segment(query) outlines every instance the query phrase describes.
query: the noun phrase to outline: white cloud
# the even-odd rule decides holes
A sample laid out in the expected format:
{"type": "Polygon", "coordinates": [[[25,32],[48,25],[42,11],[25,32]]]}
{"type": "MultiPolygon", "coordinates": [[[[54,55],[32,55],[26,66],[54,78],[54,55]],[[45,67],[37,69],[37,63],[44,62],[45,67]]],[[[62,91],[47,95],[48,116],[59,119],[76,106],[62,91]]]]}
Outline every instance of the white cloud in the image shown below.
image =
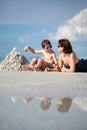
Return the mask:
{"type": "Polygon", "coordinates": [[[65,38],[63,37],[68,38],[71,40],[73,40],[86,41],[87,39],[87,8],[84,9],[80,11],[82,12],[80,12],[74,16],[74,17],[67,21],[68,22],[63,23],[63,25],[58,26],[57,31],[53,34],[54,33],[49,33],[48,35],[49,39],[56,40],[60,39],[61,38],[65,38]]]}
{"type": "Polygon", "coordinates": [[[24,38],[25,37],[27,39],[31,36],[29,34],[25,34],[24,38]]]}
{"type": "Polygon", "coordinates": [[[42,31],[42,33],[47,33],[47,29],[45,28],[43,28],[42,31]]]}
{"type": "Polygon", "coordinates": [[[19,41],[20,43],[24,43],[25,41],[25,39],[21,37],[20,36],[19,41]]]}
{"type": "Polygon", "coordinates": [[[25,43],[28,39],[29,41],[30,36],[29,38],[29,34],[25,34],[25,35],[19,38],[19,42],[21,43],[25,43]]]}
{"type": "Polygon", "coordinates": [[[80,98],[78,97],[74,100],[73,101],[77,106],[78,104],[78,107],[84,111],[86,111],[87,113],[87,98],[80,98]]]}

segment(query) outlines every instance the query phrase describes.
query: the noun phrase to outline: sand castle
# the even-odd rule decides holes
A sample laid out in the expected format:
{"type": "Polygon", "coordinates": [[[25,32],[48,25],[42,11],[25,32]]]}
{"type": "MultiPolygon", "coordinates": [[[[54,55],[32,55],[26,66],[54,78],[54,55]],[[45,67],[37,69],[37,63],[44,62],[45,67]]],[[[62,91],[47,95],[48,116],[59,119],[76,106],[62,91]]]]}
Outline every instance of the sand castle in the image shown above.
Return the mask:
{"type": "Polygon", "coordinates": [[[24,57],[26,56],[24,56],[15,48],[13,48],[13,49],[5,58],[0,64],[0,71],[22,71],[22,66],[28,64],[29,63],[27,59],[24,57]]]}

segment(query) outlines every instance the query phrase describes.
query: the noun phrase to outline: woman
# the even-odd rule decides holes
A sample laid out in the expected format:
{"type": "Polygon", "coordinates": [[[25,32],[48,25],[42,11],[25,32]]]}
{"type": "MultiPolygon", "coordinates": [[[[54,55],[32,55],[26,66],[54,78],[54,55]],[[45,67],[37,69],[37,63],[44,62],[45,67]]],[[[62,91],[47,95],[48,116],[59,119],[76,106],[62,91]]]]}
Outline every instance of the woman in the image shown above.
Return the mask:
{"type": "Polygon", "coordinates": [[[59,68],[60,68],[62,72],[87,72],[87,60],[82,59],[78,59],[78,58],[72,48],[70,41],[67,39],[60,39],[58,42],[58,49],[60,53],[59,58],[59,68]]]}
{"type": "Polygon", "coordinates": [[[67,97],[62,98],[58,99],[57,103],[58,109],[56,109],[60,112],[68,112],[70,108],[72,103],[72,99],[67,97]]]}

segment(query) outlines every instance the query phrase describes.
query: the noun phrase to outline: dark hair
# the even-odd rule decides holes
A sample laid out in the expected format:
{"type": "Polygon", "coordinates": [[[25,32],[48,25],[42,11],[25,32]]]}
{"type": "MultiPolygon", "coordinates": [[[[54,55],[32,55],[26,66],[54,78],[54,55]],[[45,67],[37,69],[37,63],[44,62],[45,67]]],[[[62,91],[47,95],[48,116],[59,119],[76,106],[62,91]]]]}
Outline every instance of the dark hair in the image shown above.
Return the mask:
{"type": "Polygon", "coordinates": [[[43,40],[41,44],[42,48],[45,48],[46,45],[51,45],[51,42],[50,41],[46,39],[47,40],[43,40]]]}
{"type": "Polygon", "coordinates": [[[65,98],[62,99],[62,101],[63,103],[59,105],[57,110],[60,112],[68,112],[69,109],[72,103],[72,99],[70,98],[65,97],[65,98]]]}
{"type": "Polygon", "coordinates": [[[60,39],[58,42],[58,43],[61,47],[65,47],[64,48],[63,52],[66,54],[72,53],[73,52],[71,44],[69,40],[67,39],[60,39]]]}

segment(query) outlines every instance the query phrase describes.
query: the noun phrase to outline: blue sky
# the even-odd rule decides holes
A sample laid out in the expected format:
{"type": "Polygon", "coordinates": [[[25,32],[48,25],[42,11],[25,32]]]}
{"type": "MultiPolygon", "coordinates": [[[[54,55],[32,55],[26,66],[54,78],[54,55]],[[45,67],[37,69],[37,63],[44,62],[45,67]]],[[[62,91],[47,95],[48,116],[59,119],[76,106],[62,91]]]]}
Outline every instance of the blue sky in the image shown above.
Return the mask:
{"type": "Polygon", "coordinates": [[[70,0],[44,0],[0,0],[0,57],[5,56],[15,47],[23,54],[27,56],[31,55],[31,53],[25,53],[23,49],[25,45],[29,45],[37,49],[41,49],[41,41],[44,39],[49,39],[52,43],[55,50],[58,56],[57,46],[56,48],[58,39],[66,37],[67,38],[71,41],[72,45],[78,56],[87,57],[87,0],[82,0],[78,1],[70,0]]]}

